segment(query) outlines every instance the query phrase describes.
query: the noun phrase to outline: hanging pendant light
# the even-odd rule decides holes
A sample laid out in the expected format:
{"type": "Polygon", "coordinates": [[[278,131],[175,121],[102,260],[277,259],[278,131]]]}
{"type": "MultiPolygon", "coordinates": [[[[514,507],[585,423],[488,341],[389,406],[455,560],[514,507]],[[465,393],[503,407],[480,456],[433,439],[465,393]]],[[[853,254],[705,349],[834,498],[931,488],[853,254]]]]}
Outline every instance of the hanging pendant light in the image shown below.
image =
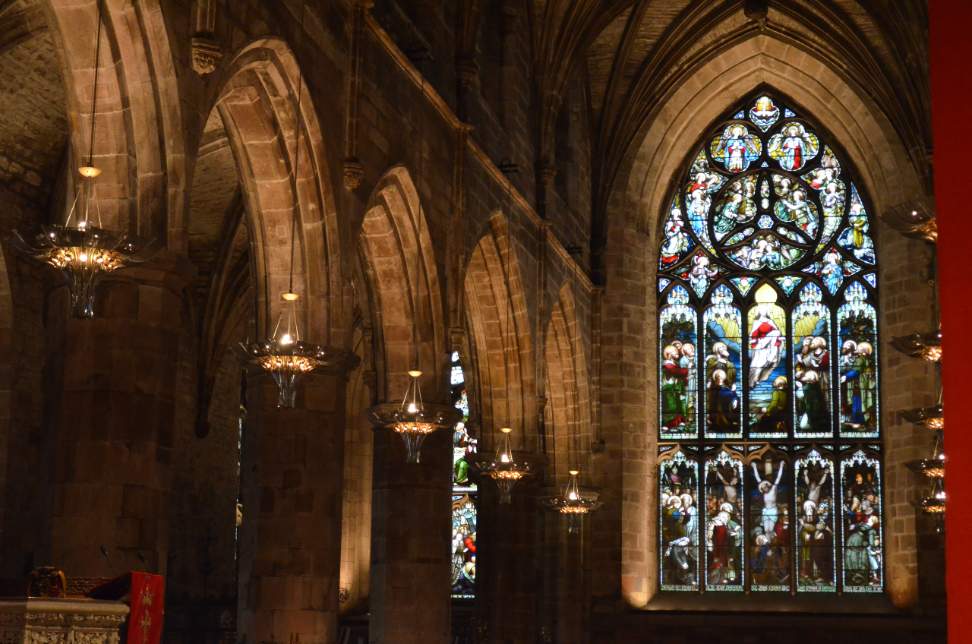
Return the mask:
{"type": "Polygon", "coordinates": [[[575,534],[580,528],[582,518],[600,508],[602,504],[599,500],[599,495],[595,492],[583,490],[579,485],[578,478],[579,470],[574,469],[569,471],[570,477],[561,494],[545,499],[544,503],[550,509],[568,517],[568,531],[575,534]]]}
{"type": "Polygon", "coordinates": [[[405,394],[400,404],[382,404],[371,408],[369,414],[375,426],[387,428],[395,432],[402,440],[406,450],[406,462],[414,464],[420,463],[421,448],[427,436],[440,429],[454,426],[461,416],[458,410],[450,405],[427,403],[423,400],[420,379],[423,372],[417,369],[408,371],[409,380],[405,394]]]}
{"type": "Polygon", "coordinates": [[[278,388],[278,407],[291,408],[295,406],[297,383],[300,376],[311,372],[333,361],[329,351],[322,346],[302,341],[298,323],[297,303],[300,295],[289,290],[281,295],[281,311],[271,336],[264,341],[251,343],[243,347],[247,355],[265,371],[271,375],[278,388]]]}
{"type": "Polygon", "coordinates": [[[938,363],[942,358],[942,335],[940,330],[928,333],[922,333],[916,332],[909,335],[896,337],[891,340],[892,346],[909,356],[919,358],[929,362],[938,363]]]}
{"type": "Polygon", "coordinates": [[[481,460],[478,464],[481,473],[494,481],[500,493],[499,503],[504,504],[511,503],[511,491],[517,482],[533,474],[529,462],[523,460],[517,461],[510,443],[510,435],[513,430],[509,427],[501,427],[499,445],[492,459],[481,460]]]}
{"type": "Polygon", "coordinates": [[[944,430],[944,423],[943,406],[940,404],[931,407],[912,409],[901,412],[902,417],[909,422],[926,428],[932,430],[944,430]]]}
{"type": "Polygon", "coordinates": [[[87,164],[79,167],[79,178],[75,196],[62,225],[42,225],[27,231],[15,231],[13,239],[15,248],[24,255],[53,267],[64,273],[70,293],[72,314],[78,318],[90,318],[94,316],[96,287],[102,275],[148,259],[150,242],[138,236],[105,229],[102,224],[99,205],[95,195],[95,181],[102,171],[94,165],[93,154],[94,150],[102,26],[101,0],[97,0],[98,22],[94,66],[94,87],[92,91],[91,127],[87,164]]]}
{"type": "MultiPolygon", "coordinates": [[[[331,350],[319,345],[308,343],[302,340],[298,319],[299,315],[298,306],[299,296],[294,289],[294,275],[298,213],[300,204],[300,193],[298,187],[302,133],[299,118],[303,84],[302,79],[302,69],[298,66],[297,93],[294,109],[297,132],[293,177],[294,203],[292,218],[290,258],[289,289],[281,295],[281,309],[271,336],[265,340],[243,345],[244,352],[258,365],[273,378],[278,388],[278,408],[293,408],[295,404],[297,385],[300,376],[311,372],[319,368],[348,360],[346,352],[331,350]]],[[[301,5],[300,22],[300,33],[303,33],[305,2],[301,5]]]]}

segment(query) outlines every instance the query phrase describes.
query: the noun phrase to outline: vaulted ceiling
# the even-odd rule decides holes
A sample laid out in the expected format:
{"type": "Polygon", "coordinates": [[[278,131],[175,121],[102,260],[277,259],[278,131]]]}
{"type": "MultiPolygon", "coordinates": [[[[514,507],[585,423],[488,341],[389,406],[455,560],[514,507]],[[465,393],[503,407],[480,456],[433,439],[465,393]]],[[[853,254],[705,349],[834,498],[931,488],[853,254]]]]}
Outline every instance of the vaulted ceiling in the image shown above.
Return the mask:
{"type": "Polygon", "coordinates": [[[594,133],[595,207],[601,209],[620,166],[669,97],[682,84],[691,82],[693,71],[717,58],[724,51],[762,34],[790,45],[795,55],[822,62],[881,110],[896,131],[919,174],[930,185],[930,130],[927,81],[927,14],[924,0],[533,0],[531,20],[538,89],[541,100],[541,145],[548,144],[569,76],[583,74],[589,87],[590,121],[594,133]]]}

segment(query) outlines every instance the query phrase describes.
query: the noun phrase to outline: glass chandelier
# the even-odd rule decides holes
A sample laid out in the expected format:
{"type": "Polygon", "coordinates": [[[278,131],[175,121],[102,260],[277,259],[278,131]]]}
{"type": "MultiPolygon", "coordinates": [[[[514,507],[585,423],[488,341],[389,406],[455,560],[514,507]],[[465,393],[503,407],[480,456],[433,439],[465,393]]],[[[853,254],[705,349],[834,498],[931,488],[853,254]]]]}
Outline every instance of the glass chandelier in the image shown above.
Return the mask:
{"type": "Polygon", "coordinates": [[[573,533],[579,530],[583,517],[599,509],[602,505],[596,492],[590,492],[582,489],[579,485],[578,480],[579,470],[574,469],[569,471],[569,479],[561,494],[545,499],[545,505],[550,509],[568,517],[568,531],[573,533]]]}
{"type": "Polygon", "coordinates": [[[297,303],[300,296],[291,290],[281,295],[282,304],[280,313],[271,336],[265,340],[244,345],[244,352],[266,372],[271,375],[278,388],[278,407],[292,409],[295,405],[298,376],[309,373],[329,362],[328,350],[321,346],[304,342],[301,338],[298,321],[297,303]]]}
{"type": "Polygon", "coordinates": [[[930,430],[944,430],[944,418],[942,404],[929,407],[912,409],[901,412],[903,418],[909,422],[926,428],[930,430]]]}
{"type": "Polygon", "coordinates": [[[101,171],[93,163],[100,59],[102,22],[101,5],[98,1],[98,22],[94,66],[94,86],[92,97],[90,140],[87,163],[79,168],[79,179],[74,199],[62,225],[42,225],[26,231],[15,231],[13,240],[16,249],[26,256],[47,264],[62,272],[66,279],[70,294],[72,315],[78,318],[90,318],[94,316],[96,287],[102,275],[148,259],[148,240],[125,233],[105,229],[102,224],[99,205],[95,195],[95,182],[101,171]]]}
{"type": "MultiPolygon", "coordinates": [[[[294,408],[297,385],[300,376],[340,359],[341,357],[319,345],[308,343],[302,340],[298,320],[299,313],[298,308],[299,295],[294,291],[294,274],[296,247],[297,223],[300,201],[298,185],[302,133],[299,118],[303,84],[302,71],[298,69],[296,102],[294,106],[295,125],[297,129],[296,148],[293,175],[294,203],[292,217],[289,280],[289,289],[281,295],[281,309],[271,336],[261,341],[254,342],[243,346],[245,353],[266,372],[270,374],[278,387],[278,408],[294,408]]],[[[302,3],[300,17],[300,33],[303,32],[304,14],[306,3],[302,3]]]]}
{"type": "Polygon", "coordinates": [[[494,481],[500,493],[500,504],[511,504],[511,491],[517,482],[533,474],[529,463],[525,461],[517,461],[511,448],[510,435],[513,430],[509,427],[501,427],[500,432],[499,444],[493,458],[480,461],[479,466],[481,472],[494,481]]]}
{"type": "Polygon", "coordinates": [[[912,334],[893,338],[890,344],[900,351],[911,357],[920,358],[929,362],[938,363],[942,357],[942,336],[940,330],[928,333],[922,333],[916,332],[912,334]]]}
{"type": "Polygon", "coordinates": [[[386,404],[373,407],[370,412],[372,420],[376,426],[385,427],[395,432],[402,440],[406,450],[406,462],[414,464],[420,463],[421,448],[427,436],[440,429],[451,427],[461,418],[458,410],[451,406],[427,403],[423,401],[420,378],[424,372],[415,369],[408,372],[409,380],[405,394],[400,404],[386,404]]]}

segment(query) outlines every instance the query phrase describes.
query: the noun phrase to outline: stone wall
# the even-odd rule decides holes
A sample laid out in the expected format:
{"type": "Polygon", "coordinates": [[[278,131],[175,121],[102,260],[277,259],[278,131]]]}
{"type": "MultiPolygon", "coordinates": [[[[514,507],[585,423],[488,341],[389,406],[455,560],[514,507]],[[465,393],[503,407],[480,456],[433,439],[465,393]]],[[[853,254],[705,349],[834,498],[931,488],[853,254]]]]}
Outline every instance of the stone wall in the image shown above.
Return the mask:
{"type": "MultiPolygon", "coordinates": [[[[427,398],[444,399],[449,352],[462,346],[483,449],[489,449],[508,400],[514,403],[517,445],[547,467],[519,504],[509,534],[484,526],[483,595],[476,613],[513,641],[531,641],[565,615],[563,633],[582,632],[590,596],[596,630],[621,616],[617,642],[640,629],[628,606],[642,607],[654,593],[656,394],[654,271],[659,211],[688,148],[722,107],[759,81],[780,85],[820,118],[834,116],[838,137],[864,173],[868,190],[890,208],[918,183],[882,110],[803,52],[817,76],[801,71],[781,39],[753,33],[698,68],[698,73],[661,96],[637,131],[612,190],[604,192],[603,140],[591,117],[591,80],[583,64],[569,68],[561,90],[549,93],[537,15],[520,2],[310,2],[302,19],[300,2],[149,0],[109,3],[111,56],[102,59],[106,116],[95,147],[107,167],[104,200],[114,223],[140,221],[191,265],[178,311],[165,311],[157,325],[179,336],[173,413],[160,480],[172,474],[157,551],[170,556],[154,564],[170,576],[171,641],[187,641],[195,628],[218,636],[237,600],[249,612],[288,610],[287,600],[241,595],[236,576],[275,578],[247,541],[239,561],[234,506],[240,486],[238,435],[241,368],[235,344],[271,326],[280,290],[288,287],[292,212],[299,210],[296,281],[310,338],[356,352],[364,365],[349,380],[347,399],[328,400],[327,414],[347,413],[348,432],[318,466],[339,465],[345,476],[341,551],[333,541],[307,555],[339,561],[347,613],[383,605],[383,618],[409,616],[430,601],[441,618],[445,600],[441,587],[408,598],[383,571],[437,561],[427,542],[386,522],[406,499],[420,500],[405,524],[416,533],[445,521],[446,498],[432,499],[446,472],[407,476],[386,464],[398,456],[397,444],[373,441],[361,412],[371,404],[396,398],[413,347],[428,374],[427,398]],[[564,481],[568,463],[581,466],[586,483],[599,487],[605,507],[589,521],[582,550],[559,534],[557,521],[531,520],[538,496],[564,481]],[[201,76],[199,34],[216,44],[223,55],[201,76]],[[374,228],[368,214],[381,200],[397,227],[374,228]],[[526,604],[539,569],[551,600],[526,604]],[[561,579],[579,581],[589,592],[557,594],[561,579]],[[549,118],[556,119],[552,141],[537,130],[549,118]],[[410,496],[409,480],[425,487],[426,496],[410,496]],[[368,561],[381,563],[376,591],[368,561]],[[390,176],[408,189],[386,192],[390,176]],[[199,15],[215,16],[204,30],[197,24],[199,15]],[[299,157],[300,181],[288,179],[299,157]],[[554,572],[569,561],[582,568],[554,572]]],[[[0,367],[0,576],[14,579],[50,556],[52,405],[61,397],[64,330],[56,279],[16,259],[4,248],[11,303],[0,305],[0,349],[18,347],[0,367]]],[[[0,129],[0,191],[7,209],[0,217],[0,233],[62,213],[66,161],[87,132],[93,4],[50,0],[50,26],[0,52],[13,115],[0,129]]],[[[888,559],[891,596],[899,606],[915,603],[919,554],[911,506],[914,484],[900,464],[922,453],[927,438],[901,425],[895,412],[931,402],[936,384],[930,369],[883,350],[889,524],[888,559]]],[[[933,293],[924,285],[927,248],[880,228],[883,338],[934,324],[933,293]]],[[[326,529],[323,509],[342,505],[324,494],[312,514],[299,517],[268,507],[263,521],[299,524],[304,539],[326,529]]],[[[502,522],[503,506],[489,506],[483,520],[502,522]]],[[[275,548],[290,542],[274,527],[275,548]]]]}

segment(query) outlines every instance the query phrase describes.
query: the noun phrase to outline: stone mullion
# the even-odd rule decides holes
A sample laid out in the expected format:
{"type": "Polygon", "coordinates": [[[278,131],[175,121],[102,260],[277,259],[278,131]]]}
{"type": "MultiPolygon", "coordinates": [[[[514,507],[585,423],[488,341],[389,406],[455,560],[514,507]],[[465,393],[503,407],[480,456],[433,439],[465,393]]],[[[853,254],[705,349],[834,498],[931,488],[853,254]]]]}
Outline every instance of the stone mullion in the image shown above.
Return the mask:
{"type": "Polygon", "coordinates": [[[277,390],[269,376],[254,369],[248,379],[246,443],[243,458],[246,486],[244,490],[240,584],[240,631],[252,642],[302,641],[307,642],[336,642],[338,621],[346,375],[342,369],[303,376],[295,409],[276,408],[277,390]]]}

